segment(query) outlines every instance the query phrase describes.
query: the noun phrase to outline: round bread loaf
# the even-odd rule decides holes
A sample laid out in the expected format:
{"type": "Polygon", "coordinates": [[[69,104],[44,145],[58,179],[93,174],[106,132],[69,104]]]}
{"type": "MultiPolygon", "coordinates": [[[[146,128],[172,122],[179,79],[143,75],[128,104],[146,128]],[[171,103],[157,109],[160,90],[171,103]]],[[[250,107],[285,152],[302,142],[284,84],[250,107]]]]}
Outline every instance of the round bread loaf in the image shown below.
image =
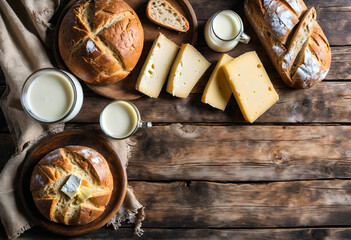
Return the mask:
{"type": "Polygon", "coordinates": [[[30,184],[30,188],[35,204],[42,215],[51,221],[63,223],[67,225],[80,225],[88,223],[100,216],[103,212],[110,199],[113,187],[113,179],[108,164],[102,155],[90,148],[79,146],[68,146],[66,147],[57,149],[44,156],[35,167],[32,174],[30,184]],[[73,193],[77,195],[68,196],[64,191],[67,184],[72,176],[81,180],[77,190],[73,193]],[[89,194],[85,193],[85,199],[83,198],[84,194],[83,189],[87,190],[89,194]]]}
{"type": "Polygon", "coordinates": [[[63,60],[69,69],[77,76],[84,81],[95,84],[107,84],[114,83],[123,79],[132,71],[138,61],[142,51],[144,39],[143,29],[140,21],[134,10],[122,0],[80,0],[72,6],[64,17],[60,26],[58,40],[60,53],[63,60]]]}

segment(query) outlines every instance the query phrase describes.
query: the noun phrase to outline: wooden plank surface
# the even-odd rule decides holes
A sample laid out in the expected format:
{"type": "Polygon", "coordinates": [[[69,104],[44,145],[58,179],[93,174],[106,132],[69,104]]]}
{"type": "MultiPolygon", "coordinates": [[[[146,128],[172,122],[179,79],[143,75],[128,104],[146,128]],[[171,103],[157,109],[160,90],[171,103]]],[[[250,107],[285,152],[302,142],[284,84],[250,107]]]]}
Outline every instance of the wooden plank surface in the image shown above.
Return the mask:
{"type": "MultiPolygon", "coordinates": [[[[281,100],[270,109],[257,120],[256,123],[265,122],[280,122],[284,123],[309,122],[351,122],[351,82],[342,82],[340,83],[326,83],[318,85],[308,91],[300,90],[292,90],[286,87],[277,90],[281,100]]],[[[146,96],[132,102],[139,108],[143,120],[155,122],[236,122],[244,123],[245,122],[239,109],[233,98],[229,103],[226,112],[215,109],[201,102],[201,94],[191,94],[187,99],[182,99],[173,97],[169,94],[163,94],[157,99],[153,99],[146,96]]],[[[102,99],[94,94],[92,95],[87,94],[82,110],[73,122],[98,122],[99,115],[104,106],[111,101],[108,99],[102,99]]]]}
{"type": "MultiPolygon", "coordinates": [[[[309,90],[292,90],[286,87],[276,89],[281,98],[276,104],[260,117],[255,123],[345,123],[351,121],[351,82],[341,82],[333,83],[328,82],[320,84],[309,90]]],[[[142,118],[147,121],[164,123],[181,122],[209,122],[246,123],[242,116],[238,106],[232,97],[225,112],[215,109],[208,105],[201,102],[201,94],[192,94],[186,99],[176,98],[167,93],[160,95],[159,99],[153,99],[146,96],[132,102],[140,109],[142,118]]],[[[98,122],[100,112],[111,100],[96,95],[89,92],[85,94],[85,99],[81,112],[71,121],[86,123],[98,122]]],[[[0,118],[2,131],[6,130],[6,124],[2,115],[0,118]]]]}
{"type": "MultiPolygon", "coordinates": [[[[217,240],[217,239],[230,240],[244,240],[251,239],[260,240],[275,239],[294,240],[298,239],[311,240],[333,240],[331,239],[347,240],[351,238],[351,228],[310,228],[288,229],[178,229],[144,228],[144,235],[140,238],[134,235],[131,228],[122,228],[117,231],[114,231],[109,228],[104,228],[92,233],[78,237],[69,238],[74,240],[89,239],[94,239],[98,240],[107,239],[118,239],[122,240],[126,239],[169,239],[173,240],[186,239],[217,240]]],[[[33,229],[25,232],[21,237],[21,239],[49,239],[47,238],[56,239],[61,239],[60,236],[53,235],[37,227],[33,229]]]]}
{"type": "MultiPolygon", "coordinates": [[[[134,102],[140,110],[143,119],[154,122],[156,127],[140,130],[130,139],[135,142],[127,171],[129,179],[138,199],[146,208],[146,219],[143,225],[145,233],[142,239],[338,239],[351,239],[351,136],[351,2],[344,0],[306,0],[306,5],[316,7],[319,22],[332,47],[332,63],[330,71],[325,81],[309,90],[294,90],[284,85],[243,14],[242,0],[228,1],[190,0],[199,20],[199,41],[197,48],[212,64],[188,99],[176,99],[164,92],[157,100],[144,97],[134,102]],[[233,97],[224,113],[200,102],[205,84],[220,55],[209,49],[204,42],[203,30],[206,19],[216,12],[224,9],[233,9],[243,17],[246,32],[253,37],[249,45],[240,44],[229,54],[235,57],[247,51],[256,50],[280,96],[280,100],[254,124],[245,123],[233,97]]],[[[85,101],[81,112],[66,128],[80,128],[101,132],[97,120],[102,109],[110,100],[100,97],[85,87],[85,101]]],[[[132,234],[132,225],[124,224],[118,232],[106,227],[93,233],[72,239],[139,239],[132,234]]],[[[0,112],[0,170],[14,151],[14,145],[8,131],[4,117],[0,112]]],[[[22,239],[36,239],[63,238],[36,227],[22,235],[22,239]]],[[[0,96],[4,90],[4,77],[0,75],[0,96]]],[[[0,227],[0,239],[4,238],[4,230],[0,227]]]]}
{"type": "MultiPolygon", "coordinates": [[[[139,130],[131,139],[135,144],[132,150],[127,172],[130,180],[164,181],[175,180],[245,181],[284,181],[314,179],[334,179],[338,178],[349,179],[351,174],[351,126],[336,125],[332,126],[227,126],[206,126],[174,124],[166,126],[156,126],[150,129],[139,130]]],[[[13,152],[14,148],[11,137],[7,134],[0,134],[0,142],[2,146],[0,154],[0,167],[3,167],[7,160],[13,152]]],[[[66,129],[81,128],[93,131],[102,132],[97,124],[91,125],[67,124],[66,129]]]]}
{"type": "Polygon", "coordinates": [[[144,131],[139,131],[132,139],[136,144],[132,150],[132,157],[129,163],[128,173],[129,179],[140,180],[144,179],[153,180],[179,180],[184,179],[193,180],[232,181],[280,181],[306,179],[320,179],[351,178],[351,126],[200,126],[175,124],[177,125],[155,127],[144,131]]]}
{"type": "Polygon", "coordinates": [[[129,182],[133,188],[139,200],[147,206],[146,217],[142,225],[146,227],[212,228],[235,228],[288,227],[323,226],[344,226],[351,225],[351,208],[350,204],[351,196],[351,180],[334,180],[332,181],[310,181],[288,182],[259,183],[245,184],[203,182],[193,181],[189,183],[183,182],[160,183],[144,182],[129,182]]]}

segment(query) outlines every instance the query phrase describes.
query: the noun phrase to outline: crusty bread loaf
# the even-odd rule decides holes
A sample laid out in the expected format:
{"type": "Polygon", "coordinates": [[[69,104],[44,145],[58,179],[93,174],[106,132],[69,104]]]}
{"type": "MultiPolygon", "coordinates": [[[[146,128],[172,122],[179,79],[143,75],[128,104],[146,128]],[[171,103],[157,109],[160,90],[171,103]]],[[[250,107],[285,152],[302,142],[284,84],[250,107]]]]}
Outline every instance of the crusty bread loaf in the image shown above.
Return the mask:
{"type": "Polygon", "coordinates": [[[254,29],[271,60],[284,81],[288,86],[296,88],[308,88],[322,81],[326,76],[329,70],[331,61],[331,50],[327,39],[316,20],[317,15],[314,8],[308,9],[302,0],[245,0],[245,12],[247,17],[254,29]]]}
{"type": "Polygon", "coordinates": [[[113,187],[113,179],[108,164],[102,155],[90,148],[79,146],[69,146],[52,151],[44,156],[35,167],[32,174],[30,185],[30,189],[35,203],[39,211],[50,221],[63,223],[67,225],[80,225],[88,223],[100,216],[104,210],[110,199],[113,187]],[[81,187],[84,186],[92,190],[91,196],[83,202],[79,202],[77,196],[71,198],[61,191],[62,188],[72,174],[81,178],[81,187]]]}
{"type": "Polygon", "coordinates": [[[147,6],[147,11],[146,9],[147,16],[149,19],[155,23],[165,27],[171,29],[182,32],[187,32],[189,29],[189,23],[187,19],[168,2],[165,0],[150,0],[147,6]]]}
{"type": "Polygon", "coordinates": [[[95,84],[105,84],[114,83],[121,80],[126,77],[135,66],[138,61],[142,51],[144,38],[143,29],[140,21],[137,15],[131,7],[122,0],[80,0],[72,6],[64,17],[60,26],[58,40],[60,53],[67,67],[78,77],[87,82],[95,84]]]}

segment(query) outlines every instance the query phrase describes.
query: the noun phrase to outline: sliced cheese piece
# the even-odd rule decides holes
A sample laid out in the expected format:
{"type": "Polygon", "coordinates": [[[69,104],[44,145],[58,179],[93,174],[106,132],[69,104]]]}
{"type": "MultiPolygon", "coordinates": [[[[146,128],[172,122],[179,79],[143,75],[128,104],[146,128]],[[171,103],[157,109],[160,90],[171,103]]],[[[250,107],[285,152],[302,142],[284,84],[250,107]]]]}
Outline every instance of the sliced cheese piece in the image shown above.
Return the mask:
{"type": "Polygon", "coordinates": [[[144,64],[137,81],[136,88],[139,91],[151,97],[157,98],[167,78],[170,69],[180,47],[160,33],[154,42],[145,63],[144,64]]]}
{"type": "Polygon", "coordinates": [[[169,76],[167,86],[167,92],[171,93],[174,96],[185,98],[187,97],[195,85],[203,74],[208,68],[210,64],[194,47],[189,44],[183,44],[180,49],[174,62],[171,70],[169,76]]]}
{"type": "Polygon", "coordinates": [[[87,199],[91,197],[93,192],[94,192],[94,189],[88,187],[82,186],[80,189],[80,193],[78,194],[78,198],[77,203],[82,203],[86,201],[87,199]]]}
{"type": "Polygon", "coordinates": [[[73,174],[70,175],[70,176],[63,186],[62,185],[61,191],[65,193],[65,194],[71,198],[75,197],[80,187],[81,183],[81,178],[73,174]]]}
{"type": "Polygon", "coordinates": [[[70,199],[74,198],[79,192],[78,190],[76,191],[63,192],[66,194],[66,195],[70,197],[70,199]]]}
{"type": "Polygon", "coordinates": [[[243,115],[246,120],[252,123],[262,114],[278,101],[279,97],[274,88],[256,52],[252,51],[242,55],[225,65],[223,67],[224,72],[238,104],[243,115]]]}
{"type": "Polygon", "coordinates": [[[201,101],[210,105],[213,107],[224,111],[231,96],[232,92],[229,84],[223,71],[222,66],[232,61],[234,58],[226,54],[222,54],[222,55],[211,75],[203,93],[201,101]]]}

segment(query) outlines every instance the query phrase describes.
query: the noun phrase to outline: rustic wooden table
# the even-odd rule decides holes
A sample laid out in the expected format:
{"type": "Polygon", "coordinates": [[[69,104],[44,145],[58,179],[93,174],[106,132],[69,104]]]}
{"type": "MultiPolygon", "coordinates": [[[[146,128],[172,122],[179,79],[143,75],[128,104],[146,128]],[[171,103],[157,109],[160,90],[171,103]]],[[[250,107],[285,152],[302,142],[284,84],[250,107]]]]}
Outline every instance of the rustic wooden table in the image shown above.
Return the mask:
{"type": "MultiPolygon", "coordinates": [[[[332,65],[326,80],[309,90],[296,90],[286,87],[273,67],[253,31],[245,18],[241,1],[229,1],[190,0],[199,21],[199,39],[197,47],[210,62],[215,63],[220,55],[207,47],[203,38],[204,23],[216,10],[233,9],[242,16],[247,33],[253,37],[249,45],[240,44],[230,53],[233,57],[254,49],[262,60],[280,96],[280,101],[253,124],[245,122],[233,98],[226,111],[222,112],[202,103],[200,99],[205,84],[214,65],[208,70],[192,94],[186,99],[175,98],[163,91],[158,100],[146,97],[133,101],[140,110],[143,118],[154,123],[155,127],[138,131],[131,139],[136,142],[127,170],[129,182],[141,203],[146,207],[147,216],[143,224],[144,233],[143,239],[351,239],[351,59],[351,2],[347,0],[327,1],[306,0],[306,5],[317,7],[318,20],[329,40],[332,48],[332,65]]],[[[77,128],[99,131],[98,118],[100,111],[110,100],[99,96],[85,88],[85,101],[82,110],[76,118],[66,125],[67,129],[77,128]]],[[[15,149],[3,116],[0,115],[0,167],[4,165],[15,149]]],[[[105,228],[78,238],[104,239],[109,238],[127,239],[133,237],[132,225],[125,224],[117,231],[105,228]]],[[[35,238],[45,239],[60,237],[35,227],[20,237],[24,239],[35,238]]],[[[0,94],[5,90],[4,77],[1,77],[0,94]]],[[[1,237],[6,237],[1,226],[1,237]]]]}

